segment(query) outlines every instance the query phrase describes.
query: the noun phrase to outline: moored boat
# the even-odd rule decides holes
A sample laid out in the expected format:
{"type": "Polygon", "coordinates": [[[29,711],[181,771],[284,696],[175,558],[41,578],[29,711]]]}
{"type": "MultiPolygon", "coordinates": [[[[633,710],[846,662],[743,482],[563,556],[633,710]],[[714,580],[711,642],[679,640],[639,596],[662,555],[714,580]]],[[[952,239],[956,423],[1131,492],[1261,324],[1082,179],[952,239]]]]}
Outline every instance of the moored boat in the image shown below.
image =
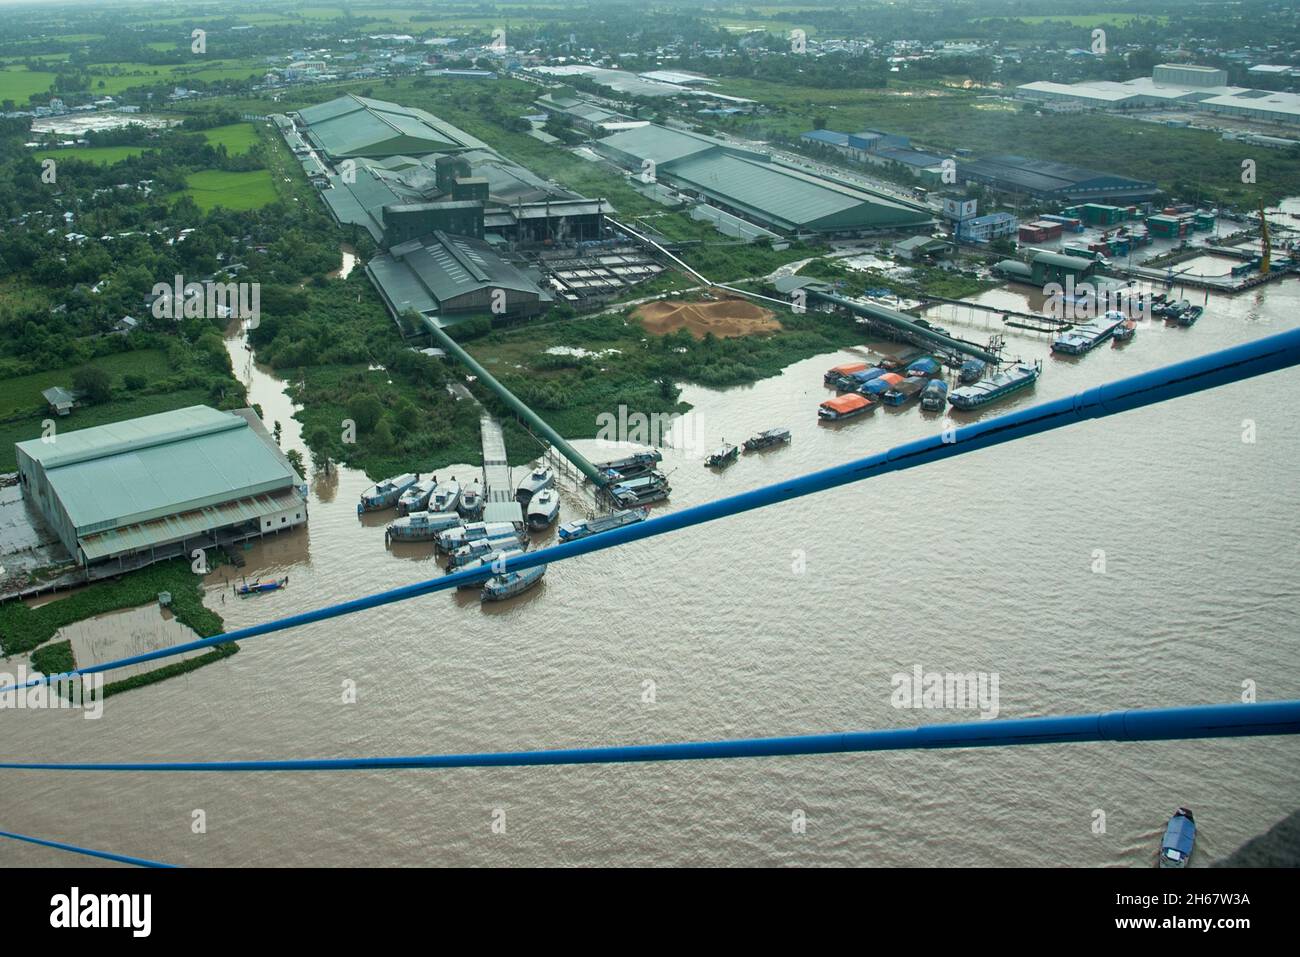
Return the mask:
{"type": "Polygon", "coordinates": [[[1034,384],[1041,373],[1041,368],[1038,364],[1032,365],[1022,362],[977,383],[950,390],[948,402],[957,409],[966,410],[978,408],[995,402],[1034,384]]]}
{"type": "Polygon", "coordinates": [[[927,411],[942,411],[945,406],[948,389],[947,383],[940,379],[932,379],[921,393],[920,402],[923,409],[927,411]]]}
{"type": "Polygon", "coordinates": [[[545,489],[532,497],[528,505],[527,514],[527,525],[534,530],[541,530],[546,528],[556,521],[559,514],[560,502],[558,494],[554,489],[545,489]]]}
{"type": "Polygon", "coordinates": [[[979,381],[984,376],[987,366],[983,360],[977,359],[968,359],[961,364],[959,371],[959,381],[964,384],[972,384],[979,381]]]}
{"type": "Polygon", "coordinates": [[[590,519],[582,519],[564,523],[559,527],[558,536],[561,542],[574,540],[642,521],[648,516],[649,510],[645,508],[634,508],[590,519]]]}
{"type": "Polygon", "coordinates": [[[289,578],[286,576],[280,579],[263,582],[259,579],[251,583],[244,582],[234,588],[235,593],[241,597],[248,597],[252,595],[265,593],[282,589],[287,586],[289,578]]]}
{"type": "Polygon", "coordinates": [[[387,540],[414,541],[432,541],[442,532],[462,525],[462,517],[454,512],[440,512],[416,511],[397,519],[386,527],[385,535],[387,540]]]}
{"type": "Polygon", "coordinates": [[[483,601],[499,601],[514,597],[528,590],[538,584],[545,574],[547,566],[543,564],[518,571],[508,571],[503,575],[494,576],[484,584],[481,595],[483,601]]]}
{"type": "Polygon", "coordinates": [[[653,470],[662,459],[662,453],[656,449],[650,449],[630,454],[620,458],[599,463],[594,463],[596,468],[605,476],[615,480],[635,478],[653,470]]]}
{"type": "Polygon", "coordinates": [[[888,372],[871,380],[858,388],[857,393],[878,402],[882,396],[900,383],[904,381],[905,377],[899,373],[888,372]]]}
{"type": "Polygon", "coordinates": [[[616,507],[626,509],[667,499],[671,491],[666,474],[656,470],[606,487],[607,494],[616,507]]]}
{"type": "Polygon", "coordinates": [[[381,481],[362,492],[358,506],[358,513],[379,510],[394,507],[401,495],[419,480],[418,474],[408,473],[381,481]]]}
{"type": "Polygon", "coordinates": [[[397,510],[399,515],[404,515],[425,510],[428,505],[429,499],[437,485],[436,476],[431,478],[418,481],[399,496],[397,503],[397,510]]]}
{"type": "Polygon", "coordinates": [[[1123,322],[1120,326],[1116,328],[1112,336],[1115,343],[1119,343],[1131,341],[1135,338],[1137,331],[1137,324],[1135,320],[1129,319],[1123,322]]]}
{"type": "Polygon", "coordinates": [[[475,522],[449,528],[437,534],[436,541],[439,550],[449,552],[467,543],[491,537],[504,537],[514,533],[518,538],[518,530],[512,522],[475,522]]]}
{"type": "Polygon", "coordinates": [[[462,489],[460,501],[457,507],[457,511],[468,520],[473,521],[481,519],[484,507],[483,495],[478,485],[477,478],[474,485],[462,489]]]}
{"type": "Polygon", "coordinates": [[[458,508],[461,496],[461,485],[453,478],[438,483],[429,500],[429,511],[448,512],[454,511],[458,508]]]}
{"type": "Polygon", "coordinates": [[[448,558],[448,568],[460,568],[474,559],[483,557],[497,551],[502,551],[521,547],[524,543],[521,536],[517,533],[512,532],[511,534],[479,539],[462,545],[451,551],[448,558]]]}
{"type": "Polygon", "coordinates": [[[788,444],[791,440],[791,433],[789,429],[781,428],[772,428],[756,434],[743,442],[744,452],[749,453],[779,445],[788,444]]]}
{"type": "Polygon", "coordinates": [[[518,484],[516,495],[518,501],[526,505],[533,496],[541,491],[552,487],[554,483],[554,474],[549,467],[539,465],[531,470],[518,484]]]}
{"type": "Polygon", "coordinates": [[[1076,326],[1057,337],[1051,344],[1051,352],[1069,355],[1082,355],[1108,339],[1125,323],[1126,317],[1119,311],[1109,311],[1101,318],[1076,326]]]}
{"type": "Polygon", "coordinates": [[[858,393],[847,393],[821,403],[818,410],[818,416],[820,421],[833,422],[842,421],[866,412],[875,407],[875,402],[858,393]]]}
{"type": "Polygon", "coordinates": [[[705,462],[706,467],[717,468],[725,468],[737,460],[739,453],[739,446],[724,442],[720,447],[706,457],[705,462]]]}
{"type": "Polygon", "coordinates": [[[1186,327],[1190,327],[1200,318],[1204,311],[1204,306],[1191,306],[1183,311],[1175,318],[1178,325],[1186,327]]]}
{"type": "Polygon", "coordinates": [[[923,376],[909,376],[883,393],[880,400],[885,404],[892,406],[900,406],[917,397],[925,388],[929,380],[923,376]]]}
{"type": "Polygon", "coordinates": [[[1161,842],[1158,864],[1160,868],[1187,868],[1195,844],[1196,827],[1192,811],[1185,807],[1179,807],[1170,819],[1161,842]]]}
{"type": "Polygon", "coordinates": [[[824,384],[828,386],[835,386],[842,379],[853,374],[867,369],[869,364],[864,362],[851,362],[841,364],[831,368],[824,375],[824,384]]]}
{"type": "Polygon", "coordinates": [[[477,574],[457,585],[457,590],[480,590],[485,582],[496,574],[491,566],[494,562],[517,555],[523,554],[523,550],[516,548],[507,549],[494,551],[470,560],[460,567],[448,567],[445,574],[478,570],[482,574],[477,574]]]}

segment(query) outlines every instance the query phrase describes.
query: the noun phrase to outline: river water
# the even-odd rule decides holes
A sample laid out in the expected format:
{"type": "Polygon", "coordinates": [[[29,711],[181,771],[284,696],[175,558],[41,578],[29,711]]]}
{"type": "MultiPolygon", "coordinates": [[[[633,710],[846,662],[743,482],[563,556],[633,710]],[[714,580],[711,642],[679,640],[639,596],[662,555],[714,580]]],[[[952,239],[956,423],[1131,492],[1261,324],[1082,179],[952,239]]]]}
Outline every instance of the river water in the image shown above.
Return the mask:
{"type": "MultiPolygon", "coordinates": [[[[976,711],[895,709],[891,676],[914,671],[997,673],[1000,718],[1237,701],[1249,682],[1262,700],[1300,697],[1293,652],[1300,588],[1291,553],[1299,531],[1300,372],[1291,371],[552,566],[542,586],[514,601],[482,608],[471,593],[442,594],[248,642],[236,657],[108,701],[98,722],[64,711],[5,715],[6,753],[25,759],[93,760],[309,757],[504,750],[808,733],[977,720],[976,711]]],[[[1209,742],[1054,746],[603,767],[262,775],[5,773],[0,779],[6,829],[192,865],[765,864],[1150,866],[1165,820],[1179,804],[1193,807],[1200,827],[1196,864],[1219,858],[1296,808],[1300,740],[1259,739],[1209,742]],[[192,812],[206,812],[206,834],[191,833],[192,812]],[[505,812],[505,834],[492,831],[495,812],[505,812]]],[[[665,452],[676,509],[843,462],[939,430],[941,420],[908,405],[828,428],[815,423],[824,369],[858,354],[852,350],[803,361],[749,388],[685,390],[699,447],[665,452]],[[781,424],[795,432],[791,446],[743,458],[721,475],[701,467],[706,447],[781,424]]],[[[382,516],[359,521],[354,506],[367,478],[341,468],[313,481],[310,525],[251,549],[247,575],[291,575],[288,590],[246,601],[227,600],[229,568],[209,576],[209,600],[232,629],[438,574],[427,546],[385,550],[382,516]]],[[[1037,388],[996,407],[991,415],[1298,325],[1300,283],[1289,279],[1234,297],[1211,296],[1206,314],[1191,330],[1144,322],[1135,341],[1072,360],[1050,358],[1045,337],[1008,329],[1008,353],[1045,362],[1037,388]]],[[[231,339],[231,354],[289,450],[302,444],[282,386],[231,339]]],[[[953,306],[940,319],[956,334],[981,341],[995,327],[981,315],[953,306]]],[[[5,844],[0,863],[68,864],[59,852],[5,844]]],[[[983,298],[1009,309],[1037,305],[1011,287],[983,298]]],[[[562,520],[582,509],[583,491],[567,483],[562,520]]],[[[612,454],[589,440],[574,443],[593,458],[612,454]]]]}

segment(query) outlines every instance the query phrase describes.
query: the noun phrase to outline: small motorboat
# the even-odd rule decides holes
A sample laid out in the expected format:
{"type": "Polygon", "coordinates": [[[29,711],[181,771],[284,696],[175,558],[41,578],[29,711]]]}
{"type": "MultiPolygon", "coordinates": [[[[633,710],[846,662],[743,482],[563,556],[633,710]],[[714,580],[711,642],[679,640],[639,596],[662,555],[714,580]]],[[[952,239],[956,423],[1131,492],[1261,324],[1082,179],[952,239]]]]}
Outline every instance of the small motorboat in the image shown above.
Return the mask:
{"type": "Polygon", "coordinates": [[[1196,833],[1196,827],[1192,812],[1189,808],[1179,807],[1170,819],[1161,843],[1158,866],[1162,868],[1186,868],[1192,855],[1196,833]]]}
{"type": "Polygon", "coordinates": [[[724,442],[719,448],[707,456],[705,460],[706,467],[723,469],[727,467],[736,461],[739,455],[739,446],[724,442]]]}
{"type": "Polygon", "coordinates": [[[430,511],[443,512],[457,511],[461,496],[461,487],[453,476],[450,480],[438,483],[430,498],[428,507],[430,511]]]}
{"type": "Polygon", "coordinates": [[[774,428],[758,433],[743,442],[744,452],[750,453],[775,446],[787,444],[791,441],[791,433],[789,429],[781,428],[774,428]]]}
{"type": "Polygon", "coordinates": [[[1184,327],[1190,327],[1200,318],[1204,311],[1204,306],[1192,306],[1181,312],[1176,318],[1177,324],[1184,327]]]}
{"type": "Polygon", "coordinates": [[[518,571],[509,571],[502,575],[492,577],[484,584],[481,595],[482,601],[499,601],[514,597],[537,585],[542,579],[546,571],[546,565],[540,565],[518,571]]]}
{"type": "Polygon", "coordinates": [[[981,380],[984,376],[987,367],[985,361],[978,359],[968,359],[961,364],[959,371],[959,381],[964,384],[972,384],[981,380]]]}
{"type": "Polygon", "coordinates": [[[530,529],[537,531],[547,528],[558,519],[560,504],[559,497],[555,489],[545,489],[532,497],[529,503],[527,511],[527,523],[530,529]]]}
{"type": "Polygon", "coordinates": [[[520,534],[513,532],[509,534],[479,539],[457,547],[449,554],[448,567],[458,569],[465,566],[474,559],[483,557],[499,551],[521,547],[524,543],[520,534]]]}
{"type": "Polygon", "coordinates": [[[399,516],[426,510],[430,497],[437,485],[436,475],[435,477],[417,482],[401,494],[397,502],[397,509],[399,516]]]}
{"type": "Polygon", "coordinates": [[[552,487],[554,483],[554,475],[551,469],[545,466],[537,466],[528,473],[518,485],[516,495],[517,500],[526,506],[533,496],[539,492],[552,487]]]}
{"type": "Polygon", "coordinates": [[[460,501],[457,507],[459,513],[467,519],[473,521],[481,519],[484,507],[483,495],[478,485],[477,478],[473,486],[462,489],[460,501]]]}
{"type": "Polygon", "coordinates": [[[1112,335],[1112,337],[1116,343],[1128,342],[1135,338],[1137,331],[1137,325],[1135,320],[1129,319],[1116,328],[1112,335]]]}
{"type": "Polygon", "coordinates": [[[241,597],[247,597],[253,595],[280,590],[287,586],[289,578],[286,576],[280,579],[264,582],[259,579],[251,583],[244,582],[234,588],[235,593],[241,597]]]}

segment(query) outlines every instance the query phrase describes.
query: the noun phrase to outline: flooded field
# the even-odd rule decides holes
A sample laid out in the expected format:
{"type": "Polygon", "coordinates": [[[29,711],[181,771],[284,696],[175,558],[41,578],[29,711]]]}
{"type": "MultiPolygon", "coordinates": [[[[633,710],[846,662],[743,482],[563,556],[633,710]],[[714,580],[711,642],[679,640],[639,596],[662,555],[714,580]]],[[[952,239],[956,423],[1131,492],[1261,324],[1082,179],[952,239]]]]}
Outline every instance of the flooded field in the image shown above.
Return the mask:
{"type": "MultiPolygon", "coordinates": [[[[542,586],[515,600],[483,607],[472,592],[444,593],[248,642],[236,657],[108,701],[100,722],[56,712],[22,714],[8,725],[11,752],[68,759],[263,758],[503,750],[855,730],[977,719],[974,711],[896,709],[891,703],[892,676],[923,669],[999,674],[1001,718],[1239,700],[1247,682],[1265,699],[1300,697],[1291,651],[1300,593],[1291,562],[1278,561],[1300,534],[1299,435],[1300,373],[1291,371],[552,566],[542,586]]],[[[356,774],[235,775],[7,775],[0,783],[11,829],[93,845],[108,832],[116,849],[186,864],[600,864],[1149,865],[1165,821],[1177,805],[1193,806],[1200,829],[1196,864],[1207,864],[1294,810],[1299,741],[1258,740],[1065,746],[630,766],[356,774]],[[190,834],[190,812],[204,808],[210,833],[190,834]],[[509,817],[505,836],[490,831],[494,809],[509,817]],[[807,814],[807,833],[791,834],[793,812],[807,814]],[[1093,833],[1094,811],[1106,812],[1106,833],[1093,833]]],[[[861,354],[848,350],[796,363],[777,376],[740,389],[686,388],[695,413],[678,423],[682,448],[665,448],[674,510],[847,461],[940,430],[942,418],[908,404],[828,428],[815,421],[825,368],[861,354]],[[776,425],[791,428],[794,442],[714,471],[702,467],[704,450],[776,425]]],[[[387,512],[358,518],[354,504],[370,479],[346,467],[312,477],[311,524],[249,549],[247,577],[292,576],[285,591],[225,604],[233,569],[210,575],[208,601],[234,629],[441,574],[429,545],[384,546],[387,512]]],[[[1070,359],[1051,357],[1046,336],[1010,329],[974,310],[944,305],[933,316],[964,339],[1006,333],[1009,353],[1045,364],[1038,385],[983,414],[992,415],[1300,325],[1300,283],[1292,279],[1231,298],[1211,294],[1205,317],[1191,329],[1144,322],[1133,342],[1070,359]]],[[[307,452],[281,384],[230,339],[236,368],[289,448],[307,452]]],[[[1001,309],[1039,310],[1033,290],[1006,286],[979,298],[1001,309]]],[[[564,477],[561,522],[587,510],[590,491],[564,477]]],[[[573,443],[594,459],[617,452],[591,439],[573,443]]],[[[55,862],[55,852],[22,849],[24,863],[55,862]]]]}

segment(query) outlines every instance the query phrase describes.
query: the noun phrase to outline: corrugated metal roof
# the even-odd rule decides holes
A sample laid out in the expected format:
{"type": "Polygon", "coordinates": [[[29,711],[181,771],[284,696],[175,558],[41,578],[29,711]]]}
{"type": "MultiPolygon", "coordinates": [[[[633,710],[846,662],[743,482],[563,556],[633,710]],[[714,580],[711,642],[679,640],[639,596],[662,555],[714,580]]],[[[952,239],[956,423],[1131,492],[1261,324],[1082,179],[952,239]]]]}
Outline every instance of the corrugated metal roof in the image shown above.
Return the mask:
{"type": "Polygon", "coordinates": [[[88,562],[128,552],[145,549],[204,535],[215,530],[260,519],[264,516],[277,514],[303,502],[298,493],[291,489],[275,493],[241,499],[176,515],[170,515],[147,522],[83,536],[78,542],[88,562]]]}
{"type": "Polygon", "coordinates": [[[216,505],[229,500],[279,490],[296,484],[297,477],[275,449],[239,415],[196,406],[98,427],[59,434],[55,442],[46,444],[37,439],[19,444],[20,450],[41,463],[48,483],[80,535],[146,521],[172,513],[216,505]]]}
{"type": "Polygon", "coordinates": [[[820,179],[786,168],[717,153],[712,153],[677,162],[669,171],[673,180],[683,182],[738,208],[748,208],[779,225],[806,226],[835,215],[839,226],[905,224],[925,221],[928,217],[907,207],[840,184],[820,179]]]}

